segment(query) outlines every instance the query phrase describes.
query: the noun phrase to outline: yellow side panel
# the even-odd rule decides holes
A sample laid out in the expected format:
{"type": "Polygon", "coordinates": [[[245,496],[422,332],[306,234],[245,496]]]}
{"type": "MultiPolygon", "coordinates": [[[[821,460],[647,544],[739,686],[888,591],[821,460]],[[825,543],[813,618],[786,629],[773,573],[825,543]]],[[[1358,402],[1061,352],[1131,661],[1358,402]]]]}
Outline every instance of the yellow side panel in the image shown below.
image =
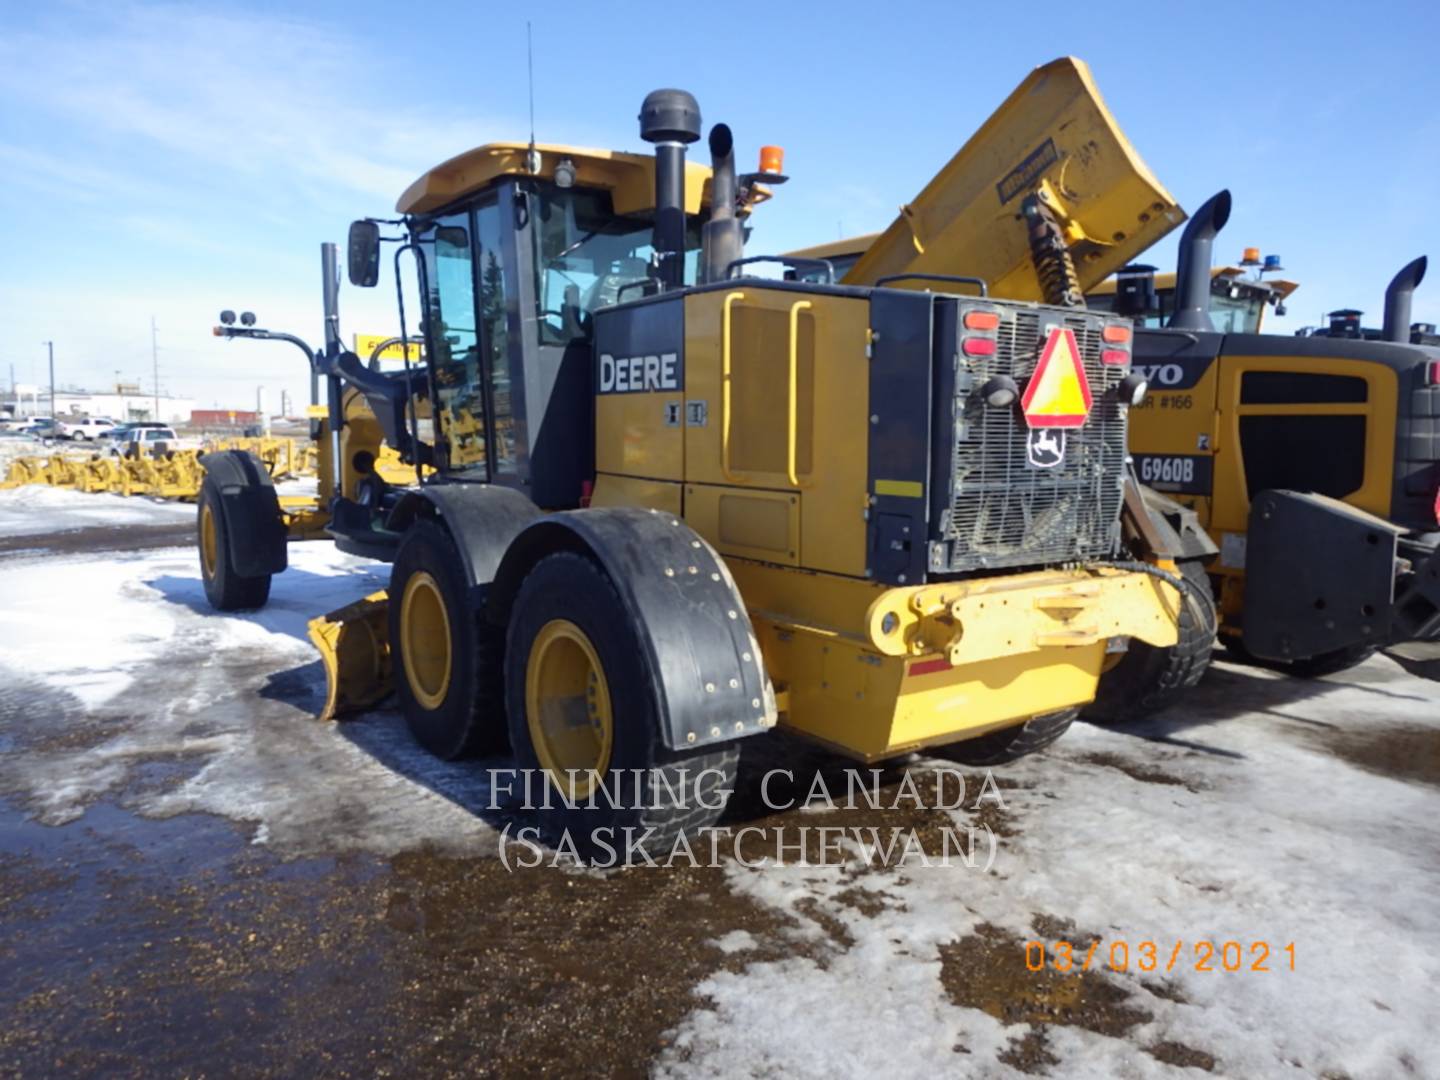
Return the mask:
{"type": "MultiPolygon", "coordinates": [[[[799,565],[857,577],[864,574],[868,439],[868,304],[862,299],[774,288],[748,281],[742,289],[702,293],[685,298],[686,386],[685,470],[687,484],[799,493],[799,565]]],[[[788,564],[791,557],[754,556],[788,564]]]]}
{"type": "Polygon", "coordinates": [[[1256,416],[1327,416],[1358,415],[1366,417],[1364,481],[1355,491],[1339,496],[1345,503],[1385,518],[1390,512],[1398,386],[1394,370],[1377,364],[1360,363],[1340,357],[1266,357],[1223,356],[1220,365],[1219,397],[1221,417],[1219,424],[1211,530],[1219,542],[1224,532],[1243,533],[1247,530],[1250,500],[1246,483],[1240,431],[1240,418],[1256,416]],[[1365,378],[1368,401],[1342,404],[1240,405],[1240,393],[1244,374],[1249,371],[1296,372],[1365,378]]]}
{"type": "Polygon", "coordinates": [[[684,436],[680,423],[681,395],[673,390],[648,392],[600,394],[596,396],[596,472],[679,482],[684,474],[684,436]]]}
{"type": "MultiPolygon", "coordinates": [[[[1191,389],[1164,390],[1167,365],[1162,361],[1155,364],[1150,379],[1150,388],[1141,404],[1129,410],[1129,448],[1133,454],[1174,456],[1178,458],[1213,457],[1219,444],[1218,432],[1219,418],[1216,405],[1221,361],[1217,358],[1191,389]]],[[[1142,476],[1140,481],[1194,508],[1200,516],[1202,526],[1208,526],[1210,499],[1172,490],[1165,482],[1142,476]]]]}
{"type": "Polygon", "coordinates": [[[722,554],[793,566],[798,564],[800,544],[800,496],[791,493],[763,491],[749,488],[687,485],[685,489],[685,512],[688,524],[713,544],[722,554]]]}
{"type": "Polygon", "coordinates": [[[602,474],[597,476],[590,504],[593,507],[630,507],[651,508],[678,516],[682,513],[682,488],[680,484],[639,478],[602,474]]]}

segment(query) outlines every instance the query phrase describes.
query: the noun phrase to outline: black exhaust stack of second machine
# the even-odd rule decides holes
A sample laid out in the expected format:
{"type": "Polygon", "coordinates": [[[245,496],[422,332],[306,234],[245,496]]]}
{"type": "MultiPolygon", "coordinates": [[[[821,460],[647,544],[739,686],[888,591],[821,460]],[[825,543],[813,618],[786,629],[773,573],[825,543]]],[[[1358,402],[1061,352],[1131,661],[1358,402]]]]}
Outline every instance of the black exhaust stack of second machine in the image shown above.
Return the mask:
{"type": "Polygon", "coordinates": [[[1385,294],[1384,319],[1382,337],[1386,342],[1409,343],[1411,339],[1411,309],[1413,292],[1423,279],[1427,268],[1427,257],[1421,256],[1408,264],[1397,273],[1388,286],[1385,294]]]}
{"type": "Polygon", "coordinates": [[[732,132],[724,123],[713,126],[708,139],[712,162],[711,215],[702,232],[702,263],[700,281],[706,283],[723,280],[726,276],[731,263],[743,257],[744,239],[743,227],[737,213],[737,182],[732,132]]]}
{"type": "Polygon", "coordinates": [[[1187,224],[1180,241],[1178,259],[1175,310],[1168,324],[1169,329],[1192,331],[1212,331],[1214,327],[1209,318],[1213,242],[1219,231],[1225,226],[1231,211],[1232,199],[1228,189],[1220,192],[1203,204],[1187,224]]]}
{"type": "Polygon", "coordinates": [[[639,117],[641,138],[655,145],[656,168],[655,173],[656,196],[654,246],[658,262],[658,275],[665,289],[683,286],[685,243],[685,168],[686,146],[699,139],[701,126],[700,109],[694,97],[686,91],[675,89],[661,89],[651,92],[644,100],[639,117]]]}

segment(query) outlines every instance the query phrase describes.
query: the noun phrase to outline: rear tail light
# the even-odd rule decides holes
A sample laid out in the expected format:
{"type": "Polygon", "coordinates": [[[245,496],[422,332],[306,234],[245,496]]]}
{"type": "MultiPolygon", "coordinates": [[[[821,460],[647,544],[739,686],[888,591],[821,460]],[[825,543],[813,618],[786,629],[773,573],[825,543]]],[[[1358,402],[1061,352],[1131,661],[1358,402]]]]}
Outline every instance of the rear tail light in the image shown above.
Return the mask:
{"type": "Polygon", "coordinates": [[[1440,385],[1440,360],[1431,360],[1425,366],[1425,380],[1426,384],[1431,386],[1440,385]]]}
{"type": "Polygon", "coordinates": [[[1129,353],[1123,350],[1111,349],[1104,349],[1101,354],[1101,359],[1104,364],[1111,365],[1123,365],[1128,363],[1130,359],[1129,353]]]}
{"type": "Polygon", "coordinates": [[[968,337],[962,343],[962,350],[965,355],[971,357],[993,356],[996,351],[996,343],[992,338],[976,337],[968,337]]]}

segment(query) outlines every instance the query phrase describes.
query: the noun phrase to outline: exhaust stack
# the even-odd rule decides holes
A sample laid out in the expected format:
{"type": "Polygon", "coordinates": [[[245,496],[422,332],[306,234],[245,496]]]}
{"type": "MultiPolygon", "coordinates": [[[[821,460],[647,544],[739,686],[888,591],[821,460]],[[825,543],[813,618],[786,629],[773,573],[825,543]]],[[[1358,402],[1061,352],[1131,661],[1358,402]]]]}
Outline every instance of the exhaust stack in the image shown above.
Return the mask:
{"type": "Polygon", "coordinates": [[[658,275],[664,289],[682,286],[684,275],[685,213],[684,199],[686,146],[700,138],[701,117],[698,103],[690,93],[677,89],[661,89],[652,92],[644,99],[639,117],[641,138],[655,145],[655,213],[654,246],[658,262],[658,275]]]}
{"type": "Polygon", "coordinates": [[[1392,280],[1386,290],[1382,339],[1389,342],[1406,343],[1410,342],[1411,310],[1413,292],[1423,279],[1427,268],[1427,257],[1421,256],[1403,267],[1392,280]]]}
{"type": "Polygon", "coordinates": [[[1180,240],[1178,259],[1175,310],[1168,324],[1171,329],[1194,331],[1212,331],[1213,326],[1208,317],[1210,302],[1212,251],[1215,237],[1228,221],[1232,203],[1231,195],[1227,188],[1205,202],[1187,224],[1180,240]]]}
{"type": "Polygon", "coordinates": [[[712,165],[711,214],[702,231],[702,254],[701,283],[707,283],[722,280],[732,262],[743,257],[744,236],[742,226],[736,212],[737,182],[732,131],[723,123],[712,128],[708,139],[712,165]]]}

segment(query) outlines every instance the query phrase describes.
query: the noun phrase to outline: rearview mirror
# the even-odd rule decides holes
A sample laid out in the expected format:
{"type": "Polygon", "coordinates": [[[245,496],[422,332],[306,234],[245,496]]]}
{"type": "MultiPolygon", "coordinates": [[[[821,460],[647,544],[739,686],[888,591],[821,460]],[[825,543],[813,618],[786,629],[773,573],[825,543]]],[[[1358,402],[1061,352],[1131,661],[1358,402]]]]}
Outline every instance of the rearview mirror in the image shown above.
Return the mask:
{"type": "Polygon", "coordinates": [[[378,282],[380,247],[379,225],[366,219],[351,222],[348,238],[348,274],[351,284],[358,287],[374,287],[378,282]]]}

